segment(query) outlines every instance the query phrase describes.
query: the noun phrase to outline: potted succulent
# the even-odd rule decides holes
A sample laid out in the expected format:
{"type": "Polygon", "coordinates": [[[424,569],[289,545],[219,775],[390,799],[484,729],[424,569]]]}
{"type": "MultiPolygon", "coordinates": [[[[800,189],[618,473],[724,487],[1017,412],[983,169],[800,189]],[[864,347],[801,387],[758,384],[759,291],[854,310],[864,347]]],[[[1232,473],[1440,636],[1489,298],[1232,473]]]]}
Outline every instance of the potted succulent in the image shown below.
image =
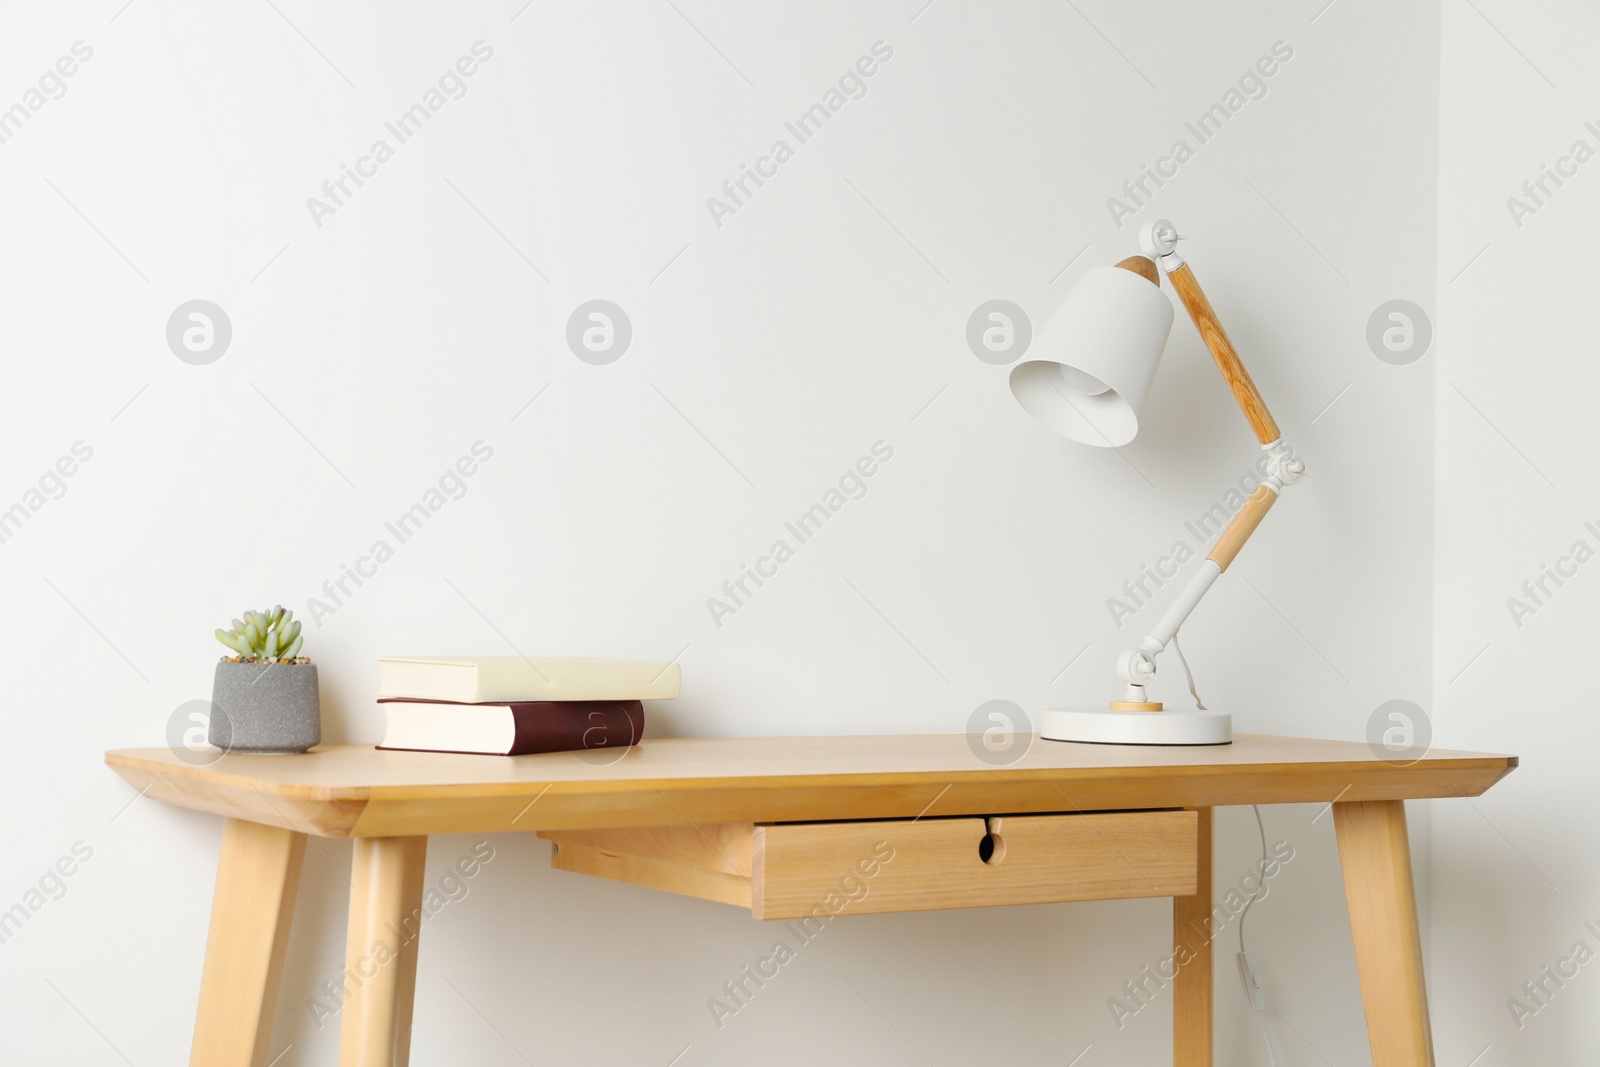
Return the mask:
{"type": "Polygon", "coordinates": [[[307,657],[298,655],[302,646],[301,623],[280,605],[266,612],[245,611],[243,619],[235,619],[231,630],[216,629],[216,638],[236,654],[224,657],[216,668],[208,738],[211,744],[227,751],[254,753],[302,753],[320,741],[320,709],[317,669],[307,657]]]}

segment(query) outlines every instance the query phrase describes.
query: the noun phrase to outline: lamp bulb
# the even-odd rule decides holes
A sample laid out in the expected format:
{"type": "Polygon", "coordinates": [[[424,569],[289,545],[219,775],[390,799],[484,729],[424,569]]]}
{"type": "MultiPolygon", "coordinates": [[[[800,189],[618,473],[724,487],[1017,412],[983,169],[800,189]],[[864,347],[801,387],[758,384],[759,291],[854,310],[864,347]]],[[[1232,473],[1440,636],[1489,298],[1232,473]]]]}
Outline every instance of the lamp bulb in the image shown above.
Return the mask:
{"type": "Polygon", "coordinates": [[[1098,378],[1079,369],[1068,365],[1061,365],[1061,375],[1065,386],[1071,391],[1084,395],[1099,395],[1109,391],[1110,386],[1098,378]]]}

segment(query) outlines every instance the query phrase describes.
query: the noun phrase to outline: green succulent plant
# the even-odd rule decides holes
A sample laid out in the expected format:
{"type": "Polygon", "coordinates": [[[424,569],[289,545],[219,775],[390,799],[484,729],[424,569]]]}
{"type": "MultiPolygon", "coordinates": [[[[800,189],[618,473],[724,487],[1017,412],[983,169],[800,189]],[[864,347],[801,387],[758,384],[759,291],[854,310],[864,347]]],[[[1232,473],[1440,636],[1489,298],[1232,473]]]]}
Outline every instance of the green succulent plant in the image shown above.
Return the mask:
{"type": "Polygon", "coordinates": [[[303,643],[302,624],[294,620],[292,612],[279,605],[267,611],[246,611],[242,620],[234,618],[231,630],[216,629],[215,635],[220,642],[244,659],[274,662],[293,662],[303,643]]]}

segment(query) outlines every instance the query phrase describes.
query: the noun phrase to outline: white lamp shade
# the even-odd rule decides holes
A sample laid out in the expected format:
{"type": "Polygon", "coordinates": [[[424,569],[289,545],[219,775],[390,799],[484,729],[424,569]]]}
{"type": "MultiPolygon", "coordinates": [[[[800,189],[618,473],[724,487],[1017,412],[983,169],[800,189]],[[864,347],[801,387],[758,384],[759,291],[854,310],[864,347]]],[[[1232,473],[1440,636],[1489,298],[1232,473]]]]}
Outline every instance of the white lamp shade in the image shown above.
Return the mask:
{"type": "Polygon", "coordinates": [[[1017,365],[1010,375],[1011,390],[1022,407],[1052,431],[1084,444],[1113,448],[1129,443],[1137,434],[1140,414],[1154,377],[1175,316],[1172,305],[1156,284],[1133,271],[1118,267],[1095,267],[1086,273],[1036,337],[1028,360],[1017,365]]]}

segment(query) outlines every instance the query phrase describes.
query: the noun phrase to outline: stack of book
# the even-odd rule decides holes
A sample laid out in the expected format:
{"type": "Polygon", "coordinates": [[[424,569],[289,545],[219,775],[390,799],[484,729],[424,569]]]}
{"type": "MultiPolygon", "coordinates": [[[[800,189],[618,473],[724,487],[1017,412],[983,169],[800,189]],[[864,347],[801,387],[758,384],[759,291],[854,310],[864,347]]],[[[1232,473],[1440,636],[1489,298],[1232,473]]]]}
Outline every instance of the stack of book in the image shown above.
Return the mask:
{"type": "Polygon", "coordinates": [[[676,663],[613,660],[506,657],[397,657],[380,659],[378,701],[386,711],[387,727],[380,749],[509,755],[629,746],[641,740],[644,727],[643,700],[676,698],[680,687],[680,670],[676,663]]]}

